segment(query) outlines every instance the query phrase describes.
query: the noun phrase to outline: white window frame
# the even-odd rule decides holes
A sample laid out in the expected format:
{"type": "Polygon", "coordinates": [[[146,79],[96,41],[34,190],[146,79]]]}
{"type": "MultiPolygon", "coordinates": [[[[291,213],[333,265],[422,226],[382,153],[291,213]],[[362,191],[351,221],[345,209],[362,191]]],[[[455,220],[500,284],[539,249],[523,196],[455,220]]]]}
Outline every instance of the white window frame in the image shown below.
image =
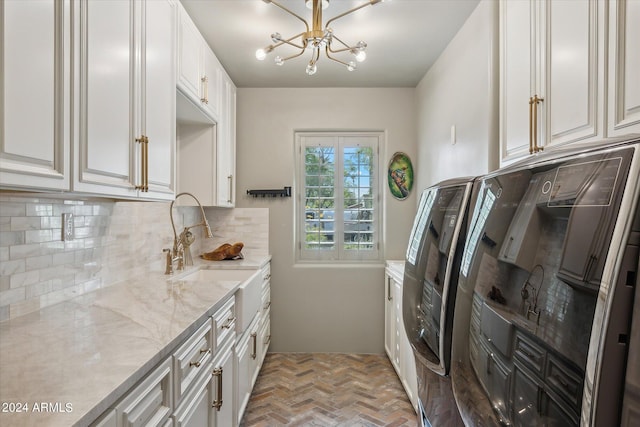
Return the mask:
{"type": "Polygon", "coordinates": [[[295,132],[296,197],[295,220],[296,262],[305,263],[347,263],[356,261],[375,262],[380,262],[383,256],[382,239],[382,193],[383,175],[380,160],[380,151],[384,143],[384,132],[295,132]],[[306,236],[305,225],[307,208],[306,204],[305,147],[334,146],[336,155],[334,177],[334,247],[330,249],[307,249],[305,242],[306,236]],[[348,241],[345,246],[344,237],[344,222],[337,219],[343,218],[344,206],[344,167],[343,158],[344,148],[358,146],[371,147],[373,152],[372,178],[370,183],[373,196],[372,229],[372,249],[362,250],[347,249],[348,241]]]}

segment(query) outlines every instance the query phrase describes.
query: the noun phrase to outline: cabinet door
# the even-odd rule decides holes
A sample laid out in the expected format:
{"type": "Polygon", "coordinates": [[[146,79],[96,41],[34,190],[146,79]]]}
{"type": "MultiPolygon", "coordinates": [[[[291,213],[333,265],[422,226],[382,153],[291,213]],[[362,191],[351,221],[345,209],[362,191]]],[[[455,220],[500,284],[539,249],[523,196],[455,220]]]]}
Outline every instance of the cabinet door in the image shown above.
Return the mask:
{"type": "Polygon", "coordinates": [[[629,0],[610,1],[609,20],[609,47],[608,118],[608,137],[640,132],[640,85],[638,76],[640,75],[640,26],[636,23],[640,22],[640,2],[629,0]]]}
{"type": "Polygon", "coordinates": [[[191,19],[182,6],[180,5],[178,29],[178,78],[177,85],[178,89],[197,105],[200,105],[200,95],[202,83],[200,65],[203,52],[203,44],[201,36],[191,19]]]}
{"type": "Polygon", "coordinates": [[[546,23],[544,30],[545,61],[540,64],[545,76],[544,86],[538,91],[545,97],[542,109],[546,126],[544,130],[545,138],[544,145],[554,145],[599,137],[603,137],[604,97],[604,85],[603,76],[605,75],[604,44],[605,37],[601,34],[604,29],[605,2],[579,1],[560,1],[558,2],[542,2],[542,22],[546,23]]]}
{"type": "Polygon", "coordinates": [[[71,84],[70,75],[70,2],[49,0],[39,1],[3,1],[0,4],[1,37],[0,56],[2,63],[0,82],[0,180],[2,187],[11,187],[60,190],[69,190],[70,104],[71,84]]]}
{"type": "Polygon", "coordinates": [[[233,341],[228,347],[220,352],[213,364],[213,405],[215,416],[215,425],[219,427],[228,427],[234,425],[235,389],[235,365],[233,357],[233,341]]]}
{"type": "Polygon", "coordinates": [[[249,335],[245,334],[236,347],[235,353],[236,357],[237,374],[236,395],[237,410],[236,417],[237,424],[239,425],[250,397],[251,390],[250,386],[251,376],[251,364],[249,335]]]}
{"type": "Polygon", "coordinates": [[[514,426],[525,426],[536,427],[542,425],[540,417],[540,400],[543,387],[540,382],[535,376],[528,373],[517,364],[514,367],[513,406],[514,426]]]}
{"type": "Polygon", "coordinates": [[[211,364],[208,364],[206,374],[200,376],[198,381],[192,393],[186,396],[181,405],[178,407],[173,415],[175,427],[201,427],[214,426],[214,410],[211,404],[212,400],[212,390],[213,380],[211,364]]]}
{"type": "Polygon", "coordinates": [[[530,1],[517,1],[501,0],[500,5],[500,125],[501,157],[502,161],[509,161],[529,154],[529,99],[533,94],[532,90],[535,84],[535,34],[533,26],[534,3],[530,1]]]}
{"type": "Polygon", "coordinates": [[[144,96],[142,132],[148,139],[148,193],[141,193],[142,197],[173,199],[175,181],[176,123],[175,112],[176,104],[175,53],[176,3],[172,0],[152,0],[145,2],[145,19],[144,24],[145,36],[143,49],[144,53],[143,74],[144,96]]]}
{"type": "Polygon", "coordinates": [[[402,342],[407,339],[404,332],[402,306],[402,284],[392,279],[393,291],[393,298],[394,310],[393,314],[395,334],[394,339],[393,355],[392,362],[399,376],[402,376],[401,364],[403,348],[402,342]]]}
{"type": "Polygon", "coordinates": [[[77,173],[75,177],[74,190],[131,197],[136,195],[133,161],[134,153],[134,118],[137,86],[135,79],[135,53],[134,42],[139,35],[134,36],[134,1],[91,2],[86,0],[80,3],[80,11],[79,94],[79,133],[76,160],[77,173]]]}
{"type": "Polygon", "coordinates": [[[201,61],[201,99],[203,107],[214,120],[220,121],[220,100],[221,96],[220,89],[222,88],[221,83],[221,67],[215,55],[208,45],[203,41],[201,61]]]}
{"type": "Polygon", "coordinates": [[[236,146],[235,133],[236,88],[232,81],[226,75],[222,78],[221,90],[222,94],[221,101],[222,105],[218,132],[217,155],[217,205],[223,207],[233,207],[235,203],[235,150],[236,146]]]}

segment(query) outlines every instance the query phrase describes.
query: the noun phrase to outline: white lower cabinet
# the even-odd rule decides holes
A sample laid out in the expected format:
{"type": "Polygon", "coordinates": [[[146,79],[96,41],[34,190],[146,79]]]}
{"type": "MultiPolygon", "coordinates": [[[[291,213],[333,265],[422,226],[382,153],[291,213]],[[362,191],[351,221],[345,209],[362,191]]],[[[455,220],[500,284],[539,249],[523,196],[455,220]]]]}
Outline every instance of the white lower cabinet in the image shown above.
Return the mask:
{"type": "Polygon", "coordinates": [[[235,344],[235,337],[225,347],[219,351],[213,364],[212,379],[213,377],[213,399],[212,406],[214,410],[215,425],[219,427],[235,426],[235,390],[236,368],[233,351],[235,344]]]}
{"type": "Polygon", "coordinates": [[[237,427],[240,423],[270,343],[270,264],[266,264],[259,273],[261,280],[261,305],[257,306],[251,322],[237,339],[236,327],[237,305],[242,306],[242,301],[237,300],[242,294],[237,292],[222,303],[217,310],[174,350],[168,358],[161,363],[120,399],[116,405],[108,410],[92,423],[92,427],[154,426],[165,427],[237,427]]]}
{"type": "Polygon", "coordinates": [[[403,319],[402,306],[402,296],[403,292],[402,281],[402,274],[387,267],[385,271],[385,350],[398,376],[413,407],[417,411],[417,402],[418,398],[417,391],[417,377],[414,357],[412,348],[405,331],[403,319]]]}
{"type": "Polygon", "coordinates": [[[251,392],[259,366],[257,362],[258,346],[258,329],[260,316],[256,315],[247,330],[243,333],[236,346],[236,357],[238,370],[237,379],[237,401],[238,405],[237,418],[237,422],[239,425],[249,400],[251,392]]]}

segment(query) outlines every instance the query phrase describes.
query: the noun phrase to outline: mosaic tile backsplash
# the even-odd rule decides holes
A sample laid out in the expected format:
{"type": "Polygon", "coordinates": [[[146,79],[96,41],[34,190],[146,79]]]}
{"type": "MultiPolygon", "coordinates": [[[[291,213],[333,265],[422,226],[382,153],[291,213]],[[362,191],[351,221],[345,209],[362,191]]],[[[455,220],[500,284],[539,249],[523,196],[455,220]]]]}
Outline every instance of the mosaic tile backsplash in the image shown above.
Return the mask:
{"type": "MultiPolygon", "coordinates": [[[[165,268],[162,249],[172,246],[173,236],[169,214],[170,202],[135,202],[94,199],[83,200],[50,198],[46,195],[26,196],[21,194],[3,193],[0,197],[0,321],[16,317],[125,280],[130,277],[165,268]],[[73,213],[74,236],[72,240],[62,241],[62,213],[73,213]]],[[[268,254],[268,208],[241,208],[231,209],[207,207],[205,212],[214,234],[213,239],[205,239],[201,227],[192,228],[197,240],[191,247],[193,255],[212,250],[221,244],[242,241],[245,245],[243,253],[268,254]]],[[[177,232],[181,231],[183,225],[191,225],[201,221],[198,207],[176,207],[173,211],[177,232]]]]}

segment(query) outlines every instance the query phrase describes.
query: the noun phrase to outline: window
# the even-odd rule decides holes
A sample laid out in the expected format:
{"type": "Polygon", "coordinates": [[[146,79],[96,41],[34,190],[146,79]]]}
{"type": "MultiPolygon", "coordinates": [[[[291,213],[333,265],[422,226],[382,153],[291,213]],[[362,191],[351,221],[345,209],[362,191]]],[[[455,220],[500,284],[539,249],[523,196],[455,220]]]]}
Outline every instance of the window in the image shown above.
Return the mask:
{"type": "Polygon", "coordinates": [[[321,261],[380,260],[380,228],[381,220],[380,197],[380,180],[378,162],[378,154],[382,139],[382,133],[321,133],[301,132],[296,134],[296,150],[298,170],[297,201],[297,259],[301,261],[321,261]]]}

